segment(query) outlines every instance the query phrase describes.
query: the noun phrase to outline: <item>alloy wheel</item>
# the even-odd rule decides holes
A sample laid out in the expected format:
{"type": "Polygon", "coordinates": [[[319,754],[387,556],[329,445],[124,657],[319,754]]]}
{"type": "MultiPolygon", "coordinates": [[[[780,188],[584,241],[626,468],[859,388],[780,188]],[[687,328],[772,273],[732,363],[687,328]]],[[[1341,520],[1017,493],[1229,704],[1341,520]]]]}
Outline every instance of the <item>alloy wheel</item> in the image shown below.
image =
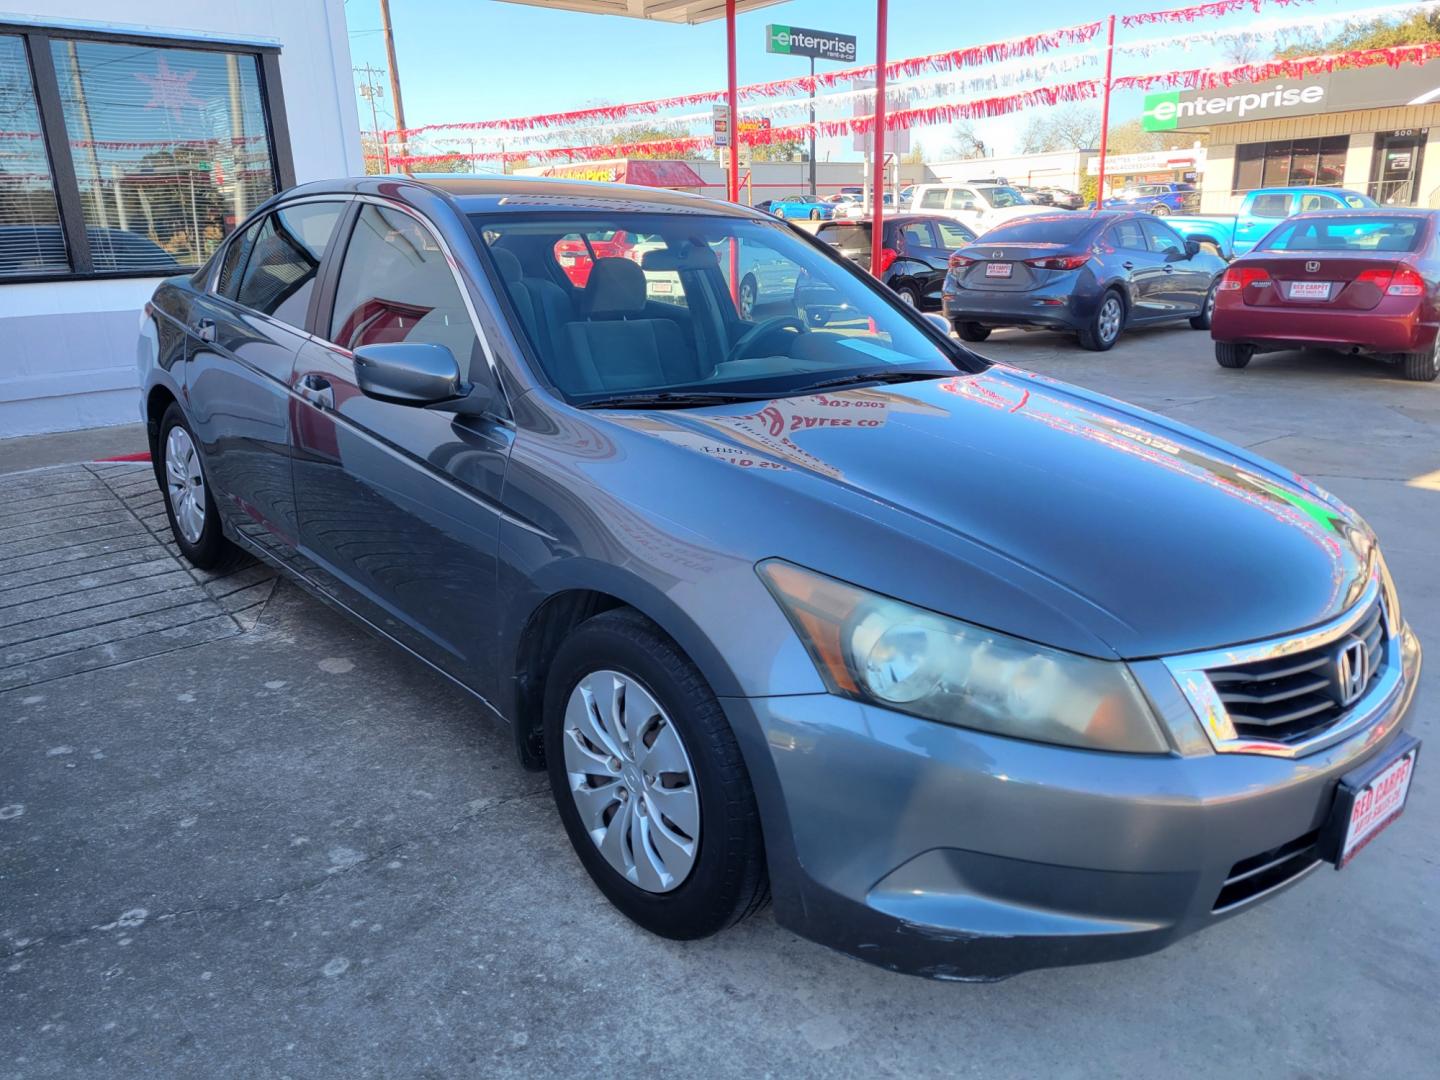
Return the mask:
{"type": "Polygon", "coordinates": [[[700,836],[700,805],[690,758],[678,730],[651,694],[636,679],[608,669],[589,673],[576,684],[567,701],[564,718],[564,756],[569,788],[583,826],[608,864],[632,884],[650,893],[665,893],[684,883],[695,863],[700,836]]]}
{"type": "Polygon", "coordinates": [[[192,544],[199,543],[205,524],[206,493],[203,474],[197,452],[189,433],[184,427],[177,425],[171,428],[166,440],[164,463],[166,491],[176,524],[185,540],[192,544]]]}
{"type": "Polygon", "coordinates": [[[742,319],[749,320],[752,316],[756,300],[755,289],[752,283],[746,281],[741,284],[739,293],[740,313],[742,319]]]}
{"type": "Polygon", "coordinates": [[[901,288],[898,292],[899,299],[908,307],[914,308],[918,306],[918,301],[913,291],[908,288],[901,288]]]}
{"type": "Polygon", "coordinates": [[[1113,295],[1109,295],[1103,303],[1098,317],[1098,329],[1101,340],[1108,343],[1116,339],[1120,331],[1123,314],[1123,308],[1119,299],[1113,295]]]}

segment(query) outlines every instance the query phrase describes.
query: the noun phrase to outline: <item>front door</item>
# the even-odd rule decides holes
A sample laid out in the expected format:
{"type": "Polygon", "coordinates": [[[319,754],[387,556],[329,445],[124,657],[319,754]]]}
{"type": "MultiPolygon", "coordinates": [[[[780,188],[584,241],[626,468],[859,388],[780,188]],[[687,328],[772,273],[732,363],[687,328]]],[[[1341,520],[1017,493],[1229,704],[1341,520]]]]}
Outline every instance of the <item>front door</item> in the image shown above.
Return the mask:
{"type": "Polygon", "coordinates": [[[1115,249],[1126,277],[1130,283],[1133,307],[1128,317],[1133,321],[1139,322],[1163,316],[1165,310],[1162,258],[1151,250],[1139,218],[1126,218],[1115,223],[1108,231],[1104,242],[1115,249]]]}
{"type": "MultiPolygon", "coordinates": [[[[461,286],[434,231],[413,214],[368,201],[361,206],[340,265],[328,316],[322,311],[324,344],[312,340],[300,349],[294,372],[295,485],[301,552],[307,573],[343,604],[487,698],[493,696],[496,568],[501,486],[514,430],[505,416],[474,418],[365,397],[356,384],[352,351],[366,345],[399,342],[441,344],[451,349],[466,379],[490,381],[491,374],[461,286]]],[[[496,397],[497,414],[506,413],[503,398],[496,397]]]]}
{"type": "Polygon", "coordinates": [[[1172,229],[1157,219],[1149,218],[1141,222],[1152,251],[1161,258],[1161,273],[1156,292],[1157,301],[1173,314],[1198,314],[1204,303],[1210,284],[1210,272],[1196,266],[1193,258],[1188,255],[1184,240],[1172,229]]]}
{"type": "Polygon", "coordinates": [[[1416,206],[1420,193],[1420,170],[1427,134],[1425,129],[1404,129],[1377,134],[1374,159],[1372,165],[1372,197],[1382,205],[1405,206],[1416,206]]]}

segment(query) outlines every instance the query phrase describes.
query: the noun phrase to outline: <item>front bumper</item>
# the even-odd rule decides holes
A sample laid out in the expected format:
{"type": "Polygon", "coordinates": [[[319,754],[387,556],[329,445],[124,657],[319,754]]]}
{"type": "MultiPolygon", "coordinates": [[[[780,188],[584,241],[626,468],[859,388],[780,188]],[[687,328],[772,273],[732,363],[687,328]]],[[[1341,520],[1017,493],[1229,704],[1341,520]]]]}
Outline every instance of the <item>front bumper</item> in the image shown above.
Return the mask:
{"type": "MultiPolygon", "coordinates": [[[[1215,752],[1193,740],[1171,755],[1142,756],[1102,753],[1020,741],[938,724],[826,695],[724,699],[733,728],[740,736],[761,805],[778,920],[803,936],[892,970],[942,979],[991,980],[1036,968],[1112,960],[1151,952],[1233,914],[1324,865],[1301,860],[1294,875],[1237,904],[1220,892],[1237,867],[1315,833],[1326,821],[1339,777],[1384,750],[1396,739],[1414,694],[1420,662],[1418,645],[1409,650],[1400,686],[1368,726],[1343,742],[1298,759],[1215,752]]],[[[1155,703],[1167,717],[1189,707],[1171,683],[1172,694],[1155,703]]]]}

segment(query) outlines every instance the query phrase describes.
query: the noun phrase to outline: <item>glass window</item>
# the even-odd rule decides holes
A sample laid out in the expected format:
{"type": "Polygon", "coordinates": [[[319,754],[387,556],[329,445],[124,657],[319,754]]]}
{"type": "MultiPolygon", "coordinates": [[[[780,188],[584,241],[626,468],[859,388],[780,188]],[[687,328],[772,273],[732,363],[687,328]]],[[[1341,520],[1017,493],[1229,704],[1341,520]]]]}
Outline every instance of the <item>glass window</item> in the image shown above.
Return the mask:
{"type": "Polygon", "coordinates": [[[968,188],[956,188],[951,192],[950,208],[955,209],[963,209],[966,203],[976,203],[978,207],[977,197],[974,191],[968,188]]]}
{"type": "Polygon", "coordinates": [[[1179,254],[1183,255],[1186,251],[1184,243],[1178,235],[1167,226],[1152,220],[1146,220],[1141,223],[1148,240],[1151,250],[1162,255],[1179,254]]]}
{"type": "Polygon", "coordinates": [[[367,204],[359,214],[345,255],[337,290],[329,340],[349,351],[373,343],[414,342],[446,345],[451,350],[465,378],[479,351],[479,339],[457,282],[444,253],[433,233],[408,214],[367,204]]]}
{"type": "Polygon", "coordinates": [[[98,271],[169,271],[199,265],[212,253],[229,230],[275,190],[273,162],[262,102],[258,61],[254,55],[131,44],[56,39],[51,42],[67,136],[70,142],[94,267],[98,271]]]}
{"type": "Polygon", "coordinates": [[[921,207],[931,209],[945,209],[947,191],[943,189],[932,189],[924,192],[921,198],[921,207]]]}
{"type": "Polygon", "coordinates": [[[938,219],[932,223],[939,233],[941,246],[947,248],[959,248],[967,245],[975,239],[975,233],[956,222],[945,219],[938,219]]]}
{"type": "Polygon", "coordinates": [[[0,278],[68,271],[68,255],[59,221],[57,201],[23,40],[17,36],[0,35],[0,278]]]}
{"type": "Polygon", "coordinates": [[[1338,198],[1329,194],[1317,193],[1307,193],[1300,196],[1299,212],[1345,209],[1345,204],[1338,198]]]}
{"type": "Polygon", "coordinates": [[[1263,180],[1263,186],[1287,186],[1290,182],[1292,144],[1288,140],[1266,144],[1263,180]]]}
{"type": "Polygon", "coordinates": [[[1294,186],[1313,186],[1317,181],[1319,147],[1317,139],[1296,140],[1292,145],[1289,183],[1294,186]]]}
{"type": "Polygon", "coordinates": [[[1095,219],[1091,215],[1057,212],[1052,214],[1032,214],[1003,221],[985,233],[985,240],[1009,243],[1070,243],[1082,237],[1097,226],[1095,219]]]}
{"type": "Polygon", "coordinates": [[[235,300],[246,259],[264,224],[263,220],[255,223],[240,236],[230,242],[225,254],[216,283],[216,293],[235,300]]]}
{"type": "Polygon", "coordinates": [[[1111,244],[1120,249],[1135,251],[1148,251],[1149,248],[1139,221],[1135,219],[1128,219],[1116,223],[1110,232],[1111,244]]]}
{"type": "Polygon", "coordinates": [[[913,221],[904,224],[900,231],[901,237],[904,245],[909,248],[931,248],[935,246],[935,241],[932,235],[928,223],[921,221],[913,221]]]}
{"type": "Polygon", "coordinates": [[[1255,196],[1250,211],[1252,216],[1261,218],[1282,219],[1290,215],[1291,195],[1283,193],[1268,193],[1255,196]]]}
{"type": "Polygon", "coordinates": [[[1349,137],[1345,135],[1324,138],[1319,141],[1319,150],[1316,183],[1322,185],[1338,185],[1344,182],[1345,164],[1348,149],[1349,137]]]}
{"type": "Polygon", "coordinates": [[[1240,145],[1236,149],[1236,161],[1234,185],[1234,192],[1244,192],[1263,186],[1263,171],[1265,151],[1265,143],[1240,145]]]}
{"type": "Polygon", "coordinates": [[[1295,251],[1360,251],[1409,252],[1415,250],[1423,233],[1424,219],[1416,216],[1377,216],[1348,214],[1343,217],[1300,218],[1289,221],[1278,227],[1258,246],[1258,250],[1295,251]]]}
{"type": "Polygon", "coordinates": [[[292,326],[303,328],[306,324],[309,303],[320,264],[345,206],[343,202],[314,202],[283,208],[266,216],[250,246],[237,296],[237,302],[292,326]]]}
{"type": "Polygon", "coordinates": [[[896,368],[942,377],[958,373],[946,350],[868,279],[858,278],[781,224],[692,214],[601,213],[472,216],[482,242],[512,257],[495,260],[522,268],[506,285],[521,327],[549,378],[569,399],[581,405],[621,395],[677,391],[763,397],[801,395],[833,379],[896,368]],[[643,254],[639,270],[628,259],[598,260],[586,287],[571,297],[558,295],[558,285],[530,276],[528,259],[571,232],[585,234],[600,227],[653,237],[654,246],[643,254]],[[672,275],[686,306],[660,304],[650,287],[660,274],[672,275]]]}

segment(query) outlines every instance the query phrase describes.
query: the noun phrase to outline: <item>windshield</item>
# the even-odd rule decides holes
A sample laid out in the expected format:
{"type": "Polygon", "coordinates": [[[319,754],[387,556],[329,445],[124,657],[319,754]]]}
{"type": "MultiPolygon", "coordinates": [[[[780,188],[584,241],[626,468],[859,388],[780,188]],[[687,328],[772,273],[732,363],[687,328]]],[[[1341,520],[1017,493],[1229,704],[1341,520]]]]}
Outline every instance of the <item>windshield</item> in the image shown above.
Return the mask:
{"type": "Polygon", "coordinates": [[[1326,218],[1293,218],[1277,228],[1258,245],[1259,250],[1298,251],[1410,252],[1416,249],[1422,231],[1423,219],[1413,217],[1348,214],[1342,217],[1326,218]]]}
{"type": "Polygon", "coordinates": [[[958,370],[950,352],[867,279],[861,279],[781,223],[688,213],[652,214],[603,212],[472,215],[471,220],[494,260],[530,345],[551,382],[574,404],[610,403],[620,395],[651,396],[657,394],[773,397],[804,393],[854,377],[878,381],[921,373],[950,377],[958,370]],[[573,272],[572,256],[588,242],[597,249],[581,282],[573,272]],[[645,238],[645,243],[601,249],[591,238],[618,234],[645,238]]]}
{"type": "Polygon", "coordinates": [[[997,186],[993,187],[980,187],[979,191],[992,207],[998,208],[1025,205],[1026,201],[1024,197],[1018,190],[1008,186],[997,186]]]}

